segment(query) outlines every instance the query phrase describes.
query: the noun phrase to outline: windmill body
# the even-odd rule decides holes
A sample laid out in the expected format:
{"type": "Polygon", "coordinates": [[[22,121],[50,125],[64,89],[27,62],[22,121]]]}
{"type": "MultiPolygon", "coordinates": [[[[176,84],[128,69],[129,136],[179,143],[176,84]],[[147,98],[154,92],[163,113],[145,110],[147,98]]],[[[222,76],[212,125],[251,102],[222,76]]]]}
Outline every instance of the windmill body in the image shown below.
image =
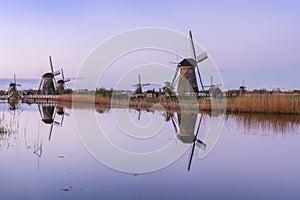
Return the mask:
{"type": "Polygon", "coordinates": [[[52,124],[54,121],[54,114],[55,108],[56,107],[52,106],[43,105],[42,107],[42,111],[41,118],[42,116],[42,121],[47,124],[52,124]]]}
{"type": "Polygon", "coordinates": [[[39,92],[39,94],[48,95],[56,94],[55,93],[56,91],[55,84],[56,86],[55,77],[56,76],[60,74],[60,71],[58,71],[54,72],[51,56],[49,57],[51,72],[46,73],[42,75],[42,77],[40,85],[38,90],[39,92]]]}
{"type": "Polygon", "coordinates": [[[63,93],[65,89],[65,83],[70,81],[70,79],[65,79],[63,69],[61,69],[61,71],[62,79],[58,80],[57,83],[57,90],[58,94],[63,94],[63,93]]]}
{"type": "Polygon", "coordinates": [[[194,135],[196,127],[197,119],[197,113],[190,112],[185,112],[183,113],[178,113],[178,120],[179,126],[178,139],[179,139],[184,143],[192,143],[194,140],[195,135],[194,135]]]}
{"type": "Polygon", "coordinates": [[[199,92],[198,87],[196,76],[195,68],[193,64],[194,60],[190,58],[191,59],[185,59],[183,60],[179,63],[180,69],[179,79],[177,91],[178,95],[182,96],[186,94],[197,93],[199,92]]]}
{"type": "Polygon", "coordinates": [[[11,82],[9,85],[8,93],[8,97],[11,99],[18,99],[19,97],[20,96],[18,90],[17,92],[17,87],[22,85],[20,84],[18,84],[16,80],[16,76],[14,73],[14,82],[11,82]]]}
{"type": "Polygon", "coordinates": [[[145,86],[150,85],[150,83],[146,83],[146,84],[141,83],[141,75],[139,74],[138,76],[139,80],[138,84],[134,85],[131,85],[135,87],[136,87],[135,94],[136,95],[142,95],[143,94],[142,87],[145,86]]]}

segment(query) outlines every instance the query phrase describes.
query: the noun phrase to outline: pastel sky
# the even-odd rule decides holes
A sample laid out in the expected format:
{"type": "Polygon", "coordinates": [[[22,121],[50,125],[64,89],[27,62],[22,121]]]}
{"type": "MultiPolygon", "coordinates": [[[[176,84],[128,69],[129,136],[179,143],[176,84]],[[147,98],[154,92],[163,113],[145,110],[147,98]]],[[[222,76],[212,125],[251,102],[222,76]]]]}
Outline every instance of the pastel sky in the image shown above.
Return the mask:
{"type": "Polygon", "coordinates": [[[55,66],[63,67],[68,77],[75,77],[83,61],[96,46],[111,36],[130,29],[142,27],[159,27],[171,29],[187,34],[189,30],[193,31],[195,40],[201,44],[209,53],[221,71],[227,89],[240,87],[244,79],[247,88],[274,88],[291,89],[300,88],[300,28],[299,24],[300,18],[300,2],[288,0],[276,1],[205,1],[198,0],[194,1],[164,1],[160,0],[142,1],[133,0],[125,1],[106,1],[46,0],[42,1],[36,0],[21,1],[13,0],[0,0],[0,78],[11,77],[14,72],[21,78],[35,78],[42,73],[49,70],[48,58],[51,54],[55,66]]]}

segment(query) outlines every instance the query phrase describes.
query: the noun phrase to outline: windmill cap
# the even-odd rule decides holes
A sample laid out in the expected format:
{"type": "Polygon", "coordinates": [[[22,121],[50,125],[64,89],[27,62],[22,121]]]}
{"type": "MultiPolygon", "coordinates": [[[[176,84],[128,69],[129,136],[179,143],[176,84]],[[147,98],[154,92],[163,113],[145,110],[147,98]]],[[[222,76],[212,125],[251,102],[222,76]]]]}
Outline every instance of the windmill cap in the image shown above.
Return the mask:
{"type": "Polygon", "coordinates": [[[179,64],[182,66],[195,66],[196,65],[194,59],[190,58],[185,58],[187,59],[183,59],[179,64]]]}
{"type": "Polygon", "coordinates": [[[54,78],[54,77],[53,73],[47,73],[43,74],[42,78],[54,78]]]}
{"type": "Polygon", "coordinates": [[[52,124],[54,120],[49,118],[43,118],[42,121],[47,124],[52,124]]]}

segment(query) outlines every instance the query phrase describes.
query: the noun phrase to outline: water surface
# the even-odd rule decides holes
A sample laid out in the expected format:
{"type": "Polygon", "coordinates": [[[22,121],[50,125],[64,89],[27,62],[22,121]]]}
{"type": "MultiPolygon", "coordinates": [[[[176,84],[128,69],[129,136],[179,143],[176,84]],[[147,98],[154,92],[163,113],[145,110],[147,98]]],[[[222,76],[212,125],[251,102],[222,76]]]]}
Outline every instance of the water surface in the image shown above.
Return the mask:
{"type": "MultiPolygon", "coordinates": [[[[95,110],[84,106],[78,106],[74,108],[70,105],[63,107],[59,107],[52,105],[42,106],[21,104],[14,110],[7,104],[2,103],[0,117],[0,189],[1,199],[202,199],[300,199],[300,193],[298,187],[300,183],[300,160],[298,155],[300,140],[299,136],[300,126],[299,116],[289,115],[272,116],[268,115],[230,115],[224,116],[225,122],[222,132],[217,143],[211,152],[203,159],[199,159],[199,152],[206,151],[202,144],[195,145],[193,158],[188,171],[194,135],[202,115],[201,124],[197,138],[205,143],[205,134],[214,116],[207,114],[188,114],[188,121],[179,120],[181,113],[168,113],[161,111],[153,111],[99,107],[95,110]],[[113,169],[99,161],[88,150],[81,140],[82,133],[78,134],[75,122],[73,118],[75,112],[94,113],[107,138],[115,145],[130,152],[147,153],[161,148],[172,140],[178,147],[183,144],[187,149],[178,160],[164,168],[148,173],[126,173],[113,169]],[[152,135],[144,135],[145,139],[141,139],[125,132],[116,125],[113,114],[122,112],[129,115],[133,122],[142,127],[146,127],[152,119],[161,120],[164,125],[159,132],[152,135]],[[184,124],[180,130],[178,123],[184,124]]],[[[110,155],[109,151],[102,153],[110,155]]],[[[174,145],[174,151],[178,150],[174,145]]]]}

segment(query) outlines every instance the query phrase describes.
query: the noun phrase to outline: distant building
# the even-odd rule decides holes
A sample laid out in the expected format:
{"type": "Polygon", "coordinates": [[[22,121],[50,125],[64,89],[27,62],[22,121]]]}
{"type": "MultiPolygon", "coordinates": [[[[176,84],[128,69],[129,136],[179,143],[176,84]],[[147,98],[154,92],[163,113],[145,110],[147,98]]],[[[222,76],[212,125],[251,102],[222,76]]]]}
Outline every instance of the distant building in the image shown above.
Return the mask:
{"type": "Polygon", "coordinates": [[[244,86],[240,86],[239,91],[239,95],[243,95],[246,94],[246,87],[244,86]]]}
{"type": "Polygon", "coordinates": [[[209,88],[209,93],[212,98],[223,98],[223,94],[222,90],[218,87],[213,86],[209,88]]]}
{"type": "Polygon", "coordinates": [[[81,93],[86,93],[90,91],[87,89],[77,89],[76,92],[81,93]]]}
{"type": "Polygon", "coordinates": [[[158,96],[158,92],[157,92],[153,89],[154,90],[150,90],[146,91],[145,95],[147,99],[148,98],[157,98],[158,96]]]}

